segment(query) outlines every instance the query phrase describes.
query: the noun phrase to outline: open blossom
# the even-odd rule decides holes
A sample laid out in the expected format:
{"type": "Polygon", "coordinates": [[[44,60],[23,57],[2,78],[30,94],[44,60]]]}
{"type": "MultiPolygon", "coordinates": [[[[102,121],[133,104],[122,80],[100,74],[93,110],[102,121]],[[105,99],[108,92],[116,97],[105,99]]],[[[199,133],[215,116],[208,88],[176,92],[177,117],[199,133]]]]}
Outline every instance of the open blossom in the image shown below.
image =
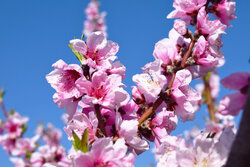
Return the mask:
{"type": "Polygon", "coordinates": [[[195,113],[196,111],[194,106],[198,103],[201,98],[200,94],[197,92],[192,88],[189,85],[192,79],[192,77],[190,71],[189,71],[185,69],[178,71],[176,74],[175,80],[174,80],[172,88],[172,92],[171,94],[177,104],[178,105],[175,105],[176,114],[184,121],[186,121],[193,120],[195,117],[195,113]]]}
{"type": "Polygon", "coordinates": [[[178,120],[176,115],[171,111],[167,111],[166,108],[162,108],[164,109],[156,115],[155,118],[153,118],[150,128],[152,129],[154,136],[154,141],[156,145],[157,148],[165,139],[177,126],[177,124],[178,120]]]}
{"type": "Polygon", "coordinates": [[[181,60],[181,56],[179,55],[176,47],[176,43],[170,39],[166,38],[164,38],[155,44],[154,54],[153,52],[153,54],[155,58],[161,60],[164,64],[168,65],[172,65],[176,63],[181,60]]]}
{"type": "Polygon", "coordinates": [[[117,134],[119,138],[124,138],[125,141],[127,145],[131,148],[132,152],[136,153],[137,155],[149,149],[149,145],[147,141],[143,139],[141,139],[138,135],[138,123],[137,119],[127,120],[122,120],[120,113],[117,112],[116,115],[116,129],[118,134],[117,134]]]}
{"type": "Polygon", "coordinates": [[[206,35],[210,35],[210,36],[215,34],[219,35],[225,33],[226,27],[226,25],[222,24],[219,20],[215,20],[213,21],[209,20],[209,17],[206,12],[205,7],[202,7],[199,11],[198,15],[197,16],[197,28],[200,32],[201,34],[206,35]]]}
{"type": "Polygon", "coordinates": [[[78,88],[75,83],[77,80],[83,76],[83,74],[82,70],[80,66],[75,64],[69,64],[71,65],[66,64],[63,60],[58,60],[57,62],[52,65],[55,69],[55,70],[48,74],[46,77],[47,80],[51,85],[64,99],[68,99],[73,97],[78,98],[82,95],[82,93],[78,88]]]}
{"type": "Polygon", "coordinates": [[[60,141],[62,134],[62,132],[58,129],[57,129],[50,123],[48,123],[47,126],[47,128],[44,128],[44,126],[42,124],[37,126],[39,127],[36,130],[36,134],[41,137],[43,141],[47,144],[51,146],[56,145],[58,145],[60,141]]]}
{"type": "Polygon", "coordinates": [[[53,99],[56,104],[61,108],[66,108],[66,113],[68,114],[69,118],[70,120],[76,110],[79,99],[83,94],[76,85],[76,81],[83,76],[82,68],[79,65],[75,64],[69,64],[71,65],[66,64],[63,60],[58,60],[57,62],[52,65],[55,69],[50,73],[46,76],[46,78],[48,82],[56,91],[57,92],[53,95],[53,99]]]}
{"type": "Polygon", "coordinates": [[[222,0],[217,4],[216,4],[214,8],[215,12],[213,13],[216,18],[220,19],[220,21],[224,24],[228,26],[232,26],[230,25],[230,21],[236,18],[235,13],[236,2],[232,2],[231,0],[222,0]]]}
{"type": "Polygon", "coordinates": [[[72,167],[70,160],[66,157],[66,154],[64,148],[60,146],[53,146],[45,145],[40,147],[39,146],[38,151],[37,151],[31,154],[30,161],[32,167],[41,167],[46,164],[48,163],[52,165],[52,164],[57,166],[58,167],[72,167]]]}
{"type": "Polygon", "coordinates": [[[23,117],[19,115],[20,114],[16,112],[12,115],[9,115],[7,119],[3,125],[2,125],[4,130],[8,133],[9,138],[14,138],[12,139],[19,137],[20,137],[23,132],[23,126],[27,123],[28,119],[27,117],[23,117]]]}
{"type": "Polygon", "coordinates": [[[70,41],[70,43],[77,51],[83,55],[85,59],[83,63],[93,68],[98,69],[104,68],[105,69],[110,68],[109,58],[110,59],[114,59],[115,54],[118,52],[119,48],[118,44],[115,43],[107,40],[105,34],[99,31],[90,34],[85,42],[79,39],[75,39],[70,41]]]}
{"type": "Polygon", "coordinates": [[[35,136],[32,138],[18,138],[15,142],[15,147],[11,149],[11,155],[19,156],[23,156],[27,154],[28,150],[29,152],[33,152],[35,149],[37,145],[36,145],[39,138],[39,136],[35,136]]]}
{"type": "Polygon", "coordinates": [[[173,4],[173,7],[176,9],[170,13],[167,17],[168,18],[175,18],[179,17],[184,18],[188,16],[190,17],[191,16],[196,13],[200,8],[206,4],[207,0],[179,0],[175,0],[173,4]]]}
{"type": "Polygon", "coordinates": [[[147,64],[143,69],[144,72],[148,72],[149,73],[137,74],[133,76],[133,80],[136,84],[138,86],[138,90],[143,94],[145,98],[147,103],[153,103],[157,98],[161,91],[161,90],[165,88],[167,83],[167,80],[165,76],[161,74],[161,69],[160,62],[161,61],[157,60],[155,62],[147,64]]]}
{"type": "Polygon", "coordinates": [[[92,77],[92,82],[88,81],[89,80],[82,79],[78,80],[77,84],[82,91],[86,94],[82,100],[83,103],[90,104],[90,103],[103,105],[103,106],[112,108],[116,106],[120,107],[121,106],[125,105],[129,100],[129,96],[127,92],[120,86],[124,86],[123,85],[121,81],[121,76],[116,74],[109,75],[109,77],[105,72],[99,70],[99,71],[95,72],[92,77]]]}
{"type": "Polygon", "coordinates": [[[232,130],[232,127],[227,127],[223,131],[218,138],[213,138],[209,137],[209,132],[203,132],[196,136],[194,140],[192,145],[187,145],[181,140],[177,138],[176,140],[171,140],[170,136],[160,147],[155,150],[157,156],[156,157],[158,162],[157,167],[173,166],[174,167],[191,167],[196,166],[217,167],[221,167],[225,164],[230,148],[235,136],[232,130]]]}
{"type": "Polygon", "coordinates": [[[74,131],[79,138],[80,139],[82,139],[82,135],[83,135],[85,130],[88,128],[89,130],[89,142],[95,141],[94,140],[94,138],[97,130],[98,122],[98,121],[94,113],[95,112],[91,112],[87,115],[90,115],[88,116],[82,113],[77,113],[73,116],[72,120],[71,120],[67,123],[67,127],[64,128],[65,131],[68,136],[68,139],[72,141],[73,140],[74,140],[72,135],[72,131],[74,131]]]}
{"type": "Polygon", "coordinates": [[[125,143],[124,139],[121,138],[116,141],[114,145],[113,142],[111,138],[100,138],[94,142],[91,148],[91,151],[87,153],[77,152],[77,155],[75,159],[75,166],[78,167],[95,167],[99,166],[114,167],[133,167],[134,161],[134,157],[132,153],[128,154],[127,153],[127,147],[125,143]]]}
{"type": "Polygon", "coordinates": [[[218,110],[221,114],[226,115],[238,115],[238,114],[243,108],[246,100],[246,96],[249,84],[250,73],[246,72],[236,72],[238,73],[234,73],[223,79],[221,82],[224,87],[229,89],[231,90],[235,90],[239,91],[239,92],[227,95],[222,98],[219,104],[218,110]]]}
{"type": "MultiPolygon", "coordinates": [[[[180,47],[183,48],[187,48],[189,45],[190,39],[187,39],[183,37],[180,33],[178,33],[176,29],[178,29],[181,27],[180,26],[173,28],[169,33],[169,38],[165,38],[157,42],[154,49],[153,56],[156,58],[154,59],[158,59],[165,65],[177,65],[182,59],[180,52],[180,47]]],[[[179,31],[183,31],[185,30],[181,30],[179,31]]]]}

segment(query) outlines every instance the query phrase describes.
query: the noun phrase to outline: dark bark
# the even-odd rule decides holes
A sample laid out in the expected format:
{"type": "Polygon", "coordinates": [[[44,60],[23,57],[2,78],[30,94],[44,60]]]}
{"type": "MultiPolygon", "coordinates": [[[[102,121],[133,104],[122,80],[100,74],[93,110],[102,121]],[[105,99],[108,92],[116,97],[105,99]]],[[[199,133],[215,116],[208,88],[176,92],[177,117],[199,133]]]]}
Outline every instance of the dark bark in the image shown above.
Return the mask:
{"type": "Polygon", "coordinates": [[[247,97],[244,108],[240,124],[239,129],[237,133],[236,137],[231,149],[227,162],[225,167],[250,167],[250,85],[249,83],[247,97]]]}

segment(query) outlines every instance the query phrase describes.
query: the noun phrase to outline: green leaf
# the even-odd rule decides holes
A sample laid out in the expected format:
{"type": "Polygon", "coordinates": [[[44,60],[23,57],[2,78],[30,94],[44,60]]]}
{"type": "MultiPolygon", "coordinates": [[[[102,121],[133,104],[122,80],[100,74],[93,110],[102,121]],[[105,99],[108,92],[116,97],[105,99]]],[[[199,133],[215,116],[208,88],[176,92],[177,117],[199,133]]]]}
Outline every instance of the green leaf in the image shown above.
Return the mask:
{"type": "Polygon", "coordinates": [[[68,44],[69,48],[70,47],[77,58],[81,63],[82,64],[83,64],[84,58],[84,56],[82,54],[75,50],[75,48],[71,45],[73,44],[68,44]]]}
{"type": "Polygon", "coordinates": [[[81,150],[81,140],[80,139],[74,131],[72,129],[72,135],[74,139],[74,141],[72,141],[72,143],[76,151],[81,150]]]}
{"type": "Polygon", "coordinates": [[[84,153],[88,152],[88,139],[89,129],[87,128],[82,135],[82,139],[79,138],[76,133],[72,130],[72,135],[74,139],[74,141],[72,141],[72,143],[76,151],[80,150],[81,151],[84,153]]]}
{"type": "Polygon", "coordinates": [[[89,152],[88,151],[88,141],[89,129],[87,128],[84,132],[84,134],[82,136],[82,142],[81,140],[82,147],[82,151],[85,153],[89,152]]]}

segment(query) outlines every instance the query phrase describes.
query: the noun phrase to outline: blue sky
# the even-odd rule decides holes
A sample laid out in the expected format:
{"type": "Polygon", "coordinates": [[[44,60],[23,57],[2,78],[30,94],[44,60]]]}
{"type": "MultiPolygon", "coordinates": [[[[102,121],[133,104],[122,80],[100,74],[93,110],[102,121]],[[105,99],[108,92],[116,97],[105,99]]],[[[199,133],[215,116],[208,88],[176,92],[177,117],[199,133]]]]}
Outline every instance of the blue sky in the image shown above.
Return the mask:
{"type": "MultiPolygon", "coordinates": [[[[83,0],[27,0],[23,1],[17,0],[0,0],[0,18],[1,22],[0,31],[0,86],[6,90],[5,103],[8,109],[14,108],[23,115],[30,117],[27,136],[33,136],[36,125],[40,122],[52,122],[57,128],[62,129],[64,125],[61,120],[61,116],[64,111],[60,109],[53,103],[52,96],[54,91],[46,81],[44,76],[54,69],[50,66],[59,59],[63,59],[66,63],[78,63],[72,52],[67,46],[69,40],[75,38],[80,38],[83,27],[83,23],[85,16],[83,12],[89,1],[83,0]]],[[[154,60],[152,53],[154,48],[154,44],[161,39],[168,37],[168,33],[173,25],[173,20],[167,20],[166,15],[172,11],[172,0],[146,0],[107,1],[101,0],[101,10],[107,11],[108,39],[118,43],[120,47],[117,56],[127,69],[125,82],[130,92],[130,87],[134,85],[131,78],[134,74],[141,73],[140,68],[149,62],[154,60]]],[[[250,71],[248,59],[249,60],[250,35],[249,30],[250,25],[249,12],[249,2],[246,0],[237,1],[237,6],[236,15],[239,18],[232,22],[233,27],[227,30],[227,34],[223,36],[224,45],[222,49],[225,55],[226,60],[226,64],[218,70],[221,77],[222,78],[233,72],[240,71],[250,71]]],[[[202,108],[197,114],[197,118],[194,122],[184,123],[180,123],[177,129],[173,134],[179,134],[195,125],[203,126],[204,124],[202,117],[206,115],[206,109],[202,108]]],[[[147,166],[154,161],[154,157],[149,151],[139,156],[135,166],[147,166]]],[[[0,148],[1,166],[13,166],[9,161],[5,151],[0,148]]],[[[62,144],[69,149],[70,143],[64,134],[62,144]]],[[[222,88],[220,98],[229,92],[222,88]]],[[[0,113],[0,119],[4,115],[0,113]]]]}

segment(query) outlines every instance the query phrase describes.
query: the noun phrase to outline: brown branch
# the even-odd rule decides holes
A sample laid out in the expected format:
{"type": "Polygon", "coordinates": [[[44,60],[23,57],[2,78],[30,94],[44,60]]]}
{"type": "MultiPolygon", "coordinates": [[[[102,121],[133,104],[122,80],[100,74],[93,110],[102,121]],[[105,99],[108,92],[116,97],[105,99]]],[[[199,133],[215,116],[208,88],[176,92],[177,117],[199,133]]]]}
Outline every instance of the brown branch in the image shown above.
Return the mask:
{"type": "Polygon", "coordinates": [[[139,128],[140,126],[153,112],[160,106],[163,101],[163,100],[160,96],[155,102],[152,107],[148,108],[138,120],[139,123],[138,126],[139,128]]]}
{"type": "Polygon", "coordinates": [[[184,55],[183,59],[181,63],[181,67],[183,70],[186,66],[186,62],[187,60],[190,56],[192,52],[195,42],[196,41],[192,39],[190,43],[189,48],[185,55],[184,55]]]}
{"type": "Polygon", "coordinates": [[[247,97],[244,108],[243,113],[240,124],[239,129],[236,136],[235,140],[232,145],[230,153],[225,167],[249,167],[250,165],[250,143],[249,145],[250,137],[250,79],[249,81],[248,92],[247,97]]]}
{"type": "Polygon", "coordinates": [[[101,131],[104,136],[108,136],[106,134],[105,125],[103,120],[103,116],[101,114],[100,110],[100,106],[97,104],[94,105],[94,106],[96,113],[96,114],[98,121],[98,127],[101,131]]]}
{"type": "Polygon", "coordinates": [[[218,122],[218,121],[215,116],[214,100],[213,99],[211,95],[211,88],[209,82],[209,76],[208,78],[204,78],[203,80],[205,88],[204,89],[203,93],[205,96],[205,102],[208,108],[210,120],[215,121],[213,122],[218,122]]]}

